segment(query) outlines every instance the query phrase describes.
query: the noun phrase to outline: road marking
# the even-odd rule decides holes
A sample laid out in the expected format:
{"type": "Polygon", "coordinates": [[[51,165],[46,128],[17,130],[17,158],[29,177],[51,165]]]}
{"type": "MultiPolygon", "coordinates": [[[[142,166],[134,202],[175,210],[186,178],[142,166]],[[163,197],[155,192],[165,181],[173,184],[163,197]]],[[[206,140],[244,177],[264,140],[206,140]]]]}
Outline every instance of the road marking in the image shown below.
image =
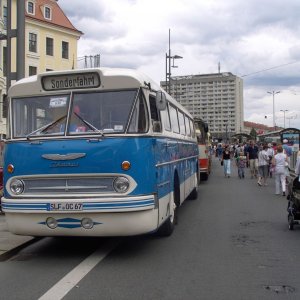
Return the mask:
{"type": "Polygon", "coordinates": [[[101,261],[121,242],[121,239],[112,239],[105,245],[98,249],[83,261],[57,283],[49,290],[43,295],[38,300],[59,300],[66,296],[67,293],[82,279],[101,261]]]}

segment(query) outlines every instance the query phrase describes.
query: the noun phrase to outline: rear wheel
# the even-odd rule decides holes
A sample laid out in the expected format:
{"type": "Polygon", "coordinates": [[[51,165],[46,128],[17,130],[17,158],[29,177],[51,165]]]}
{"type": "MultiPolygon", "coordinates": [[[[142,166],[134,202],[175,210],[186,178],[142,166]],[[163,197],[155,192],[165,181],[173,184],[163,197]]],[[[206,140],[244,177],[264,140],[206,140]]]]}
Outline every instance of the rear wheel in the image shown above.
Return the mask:
{"type": "Polygon", "coordinates": [[[195,177],[196,187],[194,188],[189,196],[189,199],[194,200],[196,200],[198,197],[198,191],[199,179],[199,175],[196,173],[195,172],[195,177]]]}
{"type": "Polygon", "coordinates": [[[208,173],[202,173],[201,172],[200,177],[202,181],[207,181],[208,179],[208,175],[209,177],[208,173]]]}

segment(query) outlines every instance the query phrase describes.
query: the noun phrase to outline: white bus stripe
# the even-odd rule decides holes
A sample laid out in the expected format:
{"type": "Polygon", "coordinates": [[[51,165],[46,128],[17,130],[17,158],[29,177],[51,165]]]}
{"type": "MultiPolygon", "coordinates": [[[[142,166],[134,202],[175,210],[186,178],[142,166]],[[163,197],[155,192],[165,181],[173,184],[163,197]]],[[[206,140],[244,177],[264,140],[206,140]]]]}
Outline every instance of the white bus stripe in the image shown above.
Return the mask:
{"type": "Polygon", "coordinates": [[[121,239],[113,239],[108,242],[104,247],[99,248],[93,253],[83,261],[64,277],[49,290],[43,295],[38,300],[59,300],[66,296],[68,292],[96,266],[100,262],[121,242],[121,239]]]}

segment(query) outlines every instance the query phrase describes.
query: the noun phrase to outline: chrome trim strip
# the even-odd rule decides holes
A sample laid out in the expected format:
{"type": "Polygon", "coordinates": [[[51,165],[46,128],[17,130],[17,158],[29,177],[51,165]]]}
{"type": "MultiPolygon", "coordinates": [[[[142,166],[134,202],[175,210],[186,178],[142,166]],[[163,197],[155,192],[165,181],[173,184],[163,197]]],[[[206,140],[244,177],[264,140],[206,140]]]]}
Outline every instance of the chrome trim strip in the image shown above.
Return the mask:
{"type": "Polygon", "coordinates": [[[170,181],[166,181],[164,182],[163,182],[157,185],[159,188],[163,187],[163,186],[171,184],[170,183],[170,181]]]}
{"type": "Polygon", "coordinates": [[[60,154],[43,154],[42,157],[49,160],[56,160],[61,161],[68,160],[72,160],[84,157],[86,156],[86,153],[71,153],[67,154],[64,154],[66,155],[60,154]]]}
{"type": "Polygon", "coordinates": [[[155,167],[159,167],[167,165],[176,163],[187,160],[194,158],[198,158],[198,155],[194,155],[196,156],[192,156],[184,158],[171,161],[157,164],[156,163],[155,167]]]}

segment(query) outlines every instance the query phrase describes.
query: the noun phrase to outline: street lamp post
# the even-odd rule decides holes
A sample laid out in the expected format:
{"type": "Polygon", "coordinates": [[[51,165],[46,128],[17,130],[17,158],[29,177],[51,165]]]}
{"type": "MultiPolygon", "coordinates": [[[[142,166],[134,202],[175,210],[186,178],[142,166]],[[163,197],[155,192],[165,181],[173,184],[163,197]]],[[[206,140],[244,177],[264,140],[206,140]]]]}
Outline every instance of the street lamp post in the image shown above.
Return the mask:
{"type": "Polygon", "coordinates": [[[288,121],[289,119],[289,129],[291,127],[290,123],[291,119],[296,119],[297,117],[297,115],[294,116],[287,117],[288,121]]]}
{"type": "Polygon", "coordinates": [[[224,120],[225,132],[225,142],[227,145],[228,141],[228,121],[226,120],[224,120]]]}
{"type": "Polygon", "coordinates": [[[285,112],[289,110],[279,110],[282,111],[284,114],[284,129],[285,127],[285,112]]]}
{"type": "Polygon", "coordinates": [[[268,91],[267,93],[272,94],[273,96],[273,125],[275,132],[276,130],[275,115],[275,100],[274,102],[275,94],[277,94],[281,92],[279,91],[271,91],[273,92],[268,91]]]}
{"type": "Polygon", "coordinates": [[[171,93],[171,66],[172,68],[176,68],[179,66],[175,66],[175,59],[182,59],[183,57],[178,55],[174,55],[174,56],[171,55],[170,40],[170,28],[169,31],[169,49],[167,54],[166,52],[166,89],[169,94],[171,93]],[[171,58],[173,61],[172,66],[171,63],[171,58]]]}

